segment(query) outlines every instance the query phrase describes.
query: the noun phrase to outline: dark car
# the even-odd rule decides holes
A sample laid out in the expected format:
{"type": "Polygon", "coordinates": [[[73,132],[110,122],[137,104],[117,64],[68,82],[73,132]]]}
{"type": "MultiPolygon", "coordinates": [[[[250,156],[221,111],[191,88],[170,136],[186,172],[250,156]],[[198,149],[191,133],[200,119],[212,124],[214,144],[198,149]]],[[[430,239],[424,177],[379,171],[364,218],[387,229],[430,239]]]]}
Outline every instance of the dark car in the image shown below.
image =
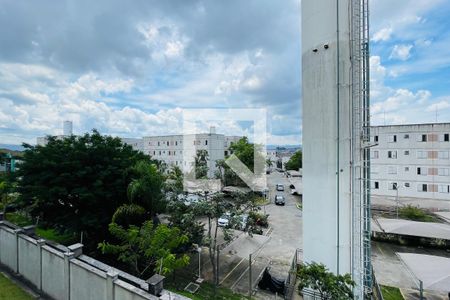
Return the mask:
{"type": "Polygon", "coordinates": [[[275,204],[278,205],[285,205],[285,197],[282,195],[276,195],[275,198],[275,204]]]}

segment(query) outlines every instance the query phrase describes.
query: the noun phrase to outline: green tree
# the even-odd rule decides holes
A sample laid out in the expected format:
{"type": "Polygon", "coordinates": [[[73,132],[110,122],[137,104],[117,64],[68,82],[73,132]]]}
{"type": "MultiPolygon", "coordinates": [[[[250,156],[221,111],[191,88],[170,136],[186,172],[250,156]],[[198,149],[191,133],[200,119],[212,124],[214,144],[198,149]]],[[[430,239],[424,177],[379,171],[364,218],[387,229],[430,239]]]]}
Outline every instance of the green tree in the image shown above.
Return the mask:
{"type": "Polygon", "coordinates": [[[165,207],[165,202],[163,188],[165,179],[158,169],[157,165],[151,162],[143,160],[144,161],[138,161],[134,167],[131,170],[133,178],[128,187],[128,198],[130,202],[141,206],[153,216],[164,211],[165,207]]]}
{"type": "Polygon", "coordinates": [[[208,172],[208,167],[209,155],[207,150],[197,150],[196,156],[195,159],[195,178],[198,179],[203,179],[207,178],[208,172]]]}
{"type": "Polygon", "coordinates": [[[111,234],[118,242],[117,244],[112,244],[104,242],[97,245],[103,254],[110,254],[117,255],[118,260],[128,265],[133,273],[137,276],[141,277],[150,275],[154,272],[161,274],[167,275],[171,273],[175,270],[183,267],[189,264],[189,257],[185,254],[177,254],[176,250],[180,248],[188,239],[187,235],[182,234],[179,228],[175,227],[170,228],[167,225],[161,224],[155,227],[152,221],[146,221],[139,227],[132,225],[127,229],[115,223],[109,224],[109,230],[111,234]]]}
{"type": "Polygon", "coordinates": [[[105,237],[108,232],[108,225],[116,209],[127,201],[127,186],[131,179],[130,166],[134,166],[139,160],[150,160],[148,156],[134,150],[128,145],[122,144],[121,139],[101,135],[95,130],[90,134],[86,134],[80,137],[72,136],[62,139],[49,136],[47,146],[33,146],[25,144],[25,150],[18,174],[21,179],[19,183],[20,201],[23,206],[28,208],[31,215],[40,219],[46,225],[74,233],[84,232],[85,240],[89,249],[105,237]]]}
{"type": "Polygon", "coordinates": [[[183,201],[178,201],[180,200],[176,199],[168,204],[168,209],[170,225],[176,227],[180,228],[183,232],[183,234],[187,235],[189,239],[189,245],[196,244],[201,244],[203,238],[204,232],[204,224],[197,220],[197,215],[194,208],[195,204],[193,205],[185,205],[183,201]]]}
{"type": "MultiPolygon", "coordinates": [[[[254,165],[255,161],[262,163],[264,167],[268,163],[264,160],[263,151],[262,147],[249,142],[247,137],[242,137],[241,139],[234,143],[230,146],[230,152],[238,158],[250,171],[254,172],[255,170],[254,165]]],[[[226,186],[230,185],[237,186],[244,186],[246,185],[230,168],[225,162],[225,159],[216,161],[217,170],[215,175],[217,179],[221,179],[222,183],[226,186]]]]}
{"type": "Polygon", "coordinates": [[[247,194],[237,193],[232,194],[231,197],[226,197],[221,193],[211,195],[205,195],[205,200],[198,202],[195,206],[194,214],[206,216],[207,220],[207,227],[204,239],[204,245],[208,246],[208,251],[210,262],[213,268],[213,277],[215,286],[218,286],[218,280],[216,255],[220,245],[218,243],[218,234],[220,227],[224,234],[225,240],[231,238],[229,230],[227,228],[218,226],[218,219],[226,213],[229,214],[230,227],[233,227],[240,222],[239,216],[245,212],[257,209],[254,199],[247,194]]]}
{"type": "Polygon", "coordinates": [[[303,151],[300,150],[296,151],[285,165],[285,169],[288,170],[300,170],[298,169],[302,168],[302,152],[303,151]]]}
{"type": "Polygon", "coordinates": [[[313,263],[302,265],[299,269],[297,275],[299,282],[298,288],[299,294],[302,294],[303,289],[308,288],[317,291],[320,295],[322,299],[353,299],[353,288],[355,284],[352,280],[350,274],[337,275],[329,271],[323,264],[313,263]]]}

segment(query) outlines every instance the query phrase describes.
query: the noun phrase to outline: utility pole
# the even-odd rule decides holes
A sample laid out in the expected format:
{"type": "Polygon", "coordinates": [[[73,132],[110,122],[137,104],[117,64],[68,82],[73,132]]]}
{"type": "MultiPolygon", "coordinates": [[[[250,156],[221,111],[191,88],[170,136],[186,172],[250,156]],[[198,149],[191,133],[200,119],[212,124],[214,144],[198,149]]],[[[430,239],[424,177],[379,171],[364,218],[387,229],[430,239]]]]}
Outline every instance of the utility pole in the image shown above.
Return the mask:
{"type": "Polygon", "coordinates": [[[249,299],[251,299],[252,293],[252,255],[250,252],[249,257],[249,299]]]}

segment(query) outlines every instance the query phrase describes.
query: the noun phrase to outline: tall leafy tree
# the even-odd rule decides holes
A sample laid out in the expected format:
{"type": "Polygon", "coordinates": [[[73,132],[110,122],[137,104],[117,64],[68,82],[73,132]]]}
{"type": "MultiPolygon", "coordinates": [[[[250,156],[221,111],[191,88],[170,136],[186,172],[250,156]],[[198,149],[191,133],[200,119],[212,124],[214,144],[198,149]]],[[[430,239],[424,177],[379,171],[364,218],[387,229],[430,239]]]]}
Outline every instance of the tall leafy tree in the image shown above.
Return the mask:
{"type": "Polygon", "coordinates": [[[163,191],[163,187],[165,179],[158,169],[158,166],[148,161],[140,161],[132,168],[133,178],[128,187],[128,199],[133,203],[141,206],[149,212],[153,216],[163,211],[165,207],[165,201],[163,191]]]}
{"type": "Polygon", "coordinates": [[[111,218],[117,208],[127,201],[127,187],[131,179],[130,167],[135,165],[139,160],[151,160],[148,156],[133,150],[130,146],[123,144],[120,139],[102,135],[95,130],[80,137],[72,136],[62,139],[49,136],[47,145],[41,146],[23,145],[26,149],[24,153],[18,174],[21,178],[19,182],[20,200],[34,218],[40,216],[40,221],[50,226],[77,233],[84,232],[86,237],[85,241],[91,241],[94,245],[106,235],[111,218]]]}
{"type": "Polygon", "coordinates": [[[285,169],[288,170],[300,170],[298,169],[302,168],[302,152],[303,151],[300,150],[296,151],[285,165],[285,169]]]}

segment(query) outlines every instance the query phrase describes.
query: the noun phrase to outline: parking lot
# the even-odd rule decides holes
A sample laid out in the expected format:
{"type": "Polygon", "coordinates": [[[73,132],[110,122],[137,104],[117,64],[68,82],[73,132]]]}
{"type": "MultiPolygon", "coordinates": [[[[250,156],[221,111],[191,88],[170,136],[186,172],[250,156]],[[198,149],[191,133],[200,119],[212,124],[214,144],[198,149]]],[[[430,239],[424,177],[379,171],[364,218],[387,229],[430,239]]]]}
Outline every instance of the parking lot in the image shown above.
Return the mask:
{"type": "MultiPolygon", "coordinates": [[[[252,284],[254,288],[257,284],[258,278],[262,273],[266,266],[270,266],[272,274],[280,278],[286,278],[289,270],[290,265],[297,248],[301,248],[302,244],[302,218],[301,211],[297,207],[297,202],[300,197],[291,195],[288,181],[284,174],[276,171],[267,176],[268,180],[269,195],[270,203],[261,207],[261,211],[269,214],[269,228],[264,235],[256,235],[250,236],[246,233],[235,231],[235,240],[222,250],[219,259],[219,281],[222,286],[230,288],[237,292],[244,294],[248,293],[249,287],[249,254],[252,254],[252,284]],[[274,199],[276,194],[283,194],[285,197],[285,206],[274,205],[274,199]],[[285,188],[284,192],[275,191],[275,185],[279,183],[283,184],[285,188]]],[[[203,250],[202,257],[202,274],[205,279],[212,279],[212,268],[209,260],[207,248],[203,250]]]]}

